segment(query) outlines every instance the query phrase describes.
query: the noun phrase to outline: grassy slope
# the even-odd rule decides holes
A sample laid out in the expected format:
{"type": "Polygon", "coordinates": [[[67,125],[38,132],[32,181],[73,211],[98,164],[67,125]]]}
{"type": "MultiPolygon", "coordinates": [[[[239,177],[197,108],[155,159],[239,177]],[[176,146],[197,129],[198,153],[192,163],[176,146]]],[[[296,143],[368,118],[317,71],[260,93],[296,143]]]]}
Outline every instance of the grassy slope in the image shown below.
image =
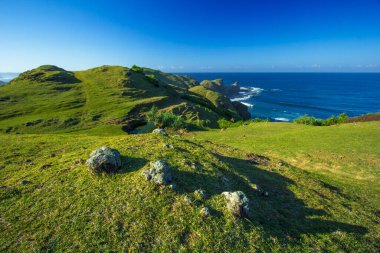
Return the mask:
{"type": "Polygon", "coordinates": [[[313,173],[320,175],[330,181],[340,185],[348,190],[359,193],[366,204],[379,207],[380,203],[380,199],[374,197],[380,193],[380,185],[378,184],[380,176],[380,162],[379,158],[380,152],[380,129],[379,122],[370,122],[372,123],[350,124],[345,124],[326,127],[317,127],[284,123],[263,123],[253,124],[236,128],[230,128],[223,132],[217,131],[202,132],[196,135],[201,139],[210,140],[220,143],[227,143],[232,146],[256,153],[278,158],[313,173]]]}
{"type": "Polygon", "coordinates": [[[151,251],[210,250],[220,252],[242,251],[246,252],[327,251],[376,252],[380,237],[379,232],[378,177],[379,154],[378,139],[379,123],[369,123],[331,127],[309,127],[290,124],[268,123],[251,125],[225,131],[199,132],[193,137],[142,135],[126,135],[102,137],[88,134],[0,135],[1,160],[0,181],[7,188],[0,188],[1,197],[0,208],[0,251],[20,252],[45,250],[68,251],[118,251],[129,250],[151,251]],[[117,148],[123,156],[123,172],[110,176],[98,176],[91,173],[83,163],[92,150],[103,145],[117,148]],[[166,187],[157,187],[143,180],[140,174],[149,162],[164,158],[171,167],[178,190],[173,191],[166,187]],[[221,192],[228,190],[242,190],[249,196],[251,213],[250,219],[236,219],[227,213],[221,192]],[[266,154],[272,158],[267,164],[254,165],[245,160],[248,152],[266,154]],[[192,191],[199,188],[205,189],[211,197],[206,200],[197,200],[192,191]],[[203,219],[198,212],[203,205],[212,209],[212,216],[203,219]],[[270,193],[266,198],[256,191],[257,185],[270,193]],[[190,205],[183,200],[184,195],[191,196],[195,201],[190,205]],[[172,143],[177,149],[162,149],[163,143],[172,143]],[[289,163],[281,167],[276,157],[289,163]],[[31,184],[21,185],[20,180],[30,180],[31,184]],[[196,166],[189,166],[184,161],[194,162],[196,166]],[[321,164],[335,170],[323,170],[321,164]],[[227,143],[240,149],[231,148],[227,143]]]}
{"type": "MultiPolygon", "coordinates": [[[[121,133],[121,128],[137,118],[142,119],[141,114],[148,110],[153,103],[163,108],[182,114],[192,123],[210,118],[215,123],[221,116],[204,106],[182,98],[183,94],[188,92],[187,90],[197,84],[195,80],[187,77],[169,74],[149,69],[144,69],[145,74],[150,74],[155,76],[160,84],[151,84],[144,74],[131,71],[124,67],[114,66],[105,66],[78,72],[71,72],[52,66],[47,65],[21,74],[19,78],[0,88],[0,131],[7,132],[35,133],[58,132],[68,132],[101,127],[107,125],[113,125],[112,130],[121,133]]],[[[206,100],[206,104],[213,105],[206,100]]]]}
{"type": "Polygon", "coordinates": [[[189,89],[189,91],[190,91],[201,96],[205,98],[209,101],[214,105],[216,111],[220,111],[221,114],[225,114],[227,118],[231,118],[232,117],[239,120],[241,119],[239,115],[236,112],[229,99],[220,93],[213,91],[202,86],[196,86],[189,89]]]}

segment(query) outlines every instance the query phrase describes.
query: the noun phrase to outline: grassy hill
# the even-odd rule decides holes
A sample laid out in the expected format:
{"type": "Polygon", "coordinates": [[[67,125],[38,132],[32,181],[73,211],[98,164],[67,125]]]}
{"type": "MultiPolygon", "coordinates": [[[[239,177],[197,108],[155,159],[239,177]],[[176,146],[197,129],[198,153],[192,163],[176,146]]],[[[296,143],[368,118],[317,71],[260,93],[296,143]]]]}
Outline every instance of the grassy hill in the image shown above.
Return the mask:
{"type": "Polygon", "coordinates": [[[283,123],[253,123],[249,125],[225,130],[197,132],[182,136],[173,133],[168,137],[151,134],[100,136],[95,133],[35,134],[0,134],[1,159],[0,164],[0,251],[11,252],[114,251],[161,251],[271,252],[377,252],[380,238],[379,195],[379,122],[372,122],[325,127],[315,127],[283,123]],[[122,156],[122,171],[113,175],[95,175],[83,164],[91,151],[105,145],[118,149],[122,156]],[[157,186],[145,180],[140,174],[150,162],[162,159],[168,162],[177,189],[173,190],[166,186],[157,186]],[[250,201],[250,216],[243,219],[232,216],[227,210],[221,191],[243,190],[250,201]],[[198,189],[204,189],[209,197],[203,200],[193,193],[198,189]],[[202,207],[210,207],[211,215],[204,218],[199,212],[202,207]],[[168,143],[173,145],[174,149],[161,147],[168,143]],[[261,189],[268,192],[269,196],[263,195],[261,189]]]}
{"type": "Polygon", "coordinates": [[[188,77],[164,73],[150,69],[137,67],[131,69],[117,66],[104,66],[84,71],[71,72],[55,66],[46,65],[23,73],[8,84],[0,87],[0,129],[4,132],[35,133],[41,132],[66,132],[87,129],[100,128],[104,132],[104,126],[112,126],[106,128],[118,132],[130,129],[144,122],[144,116],[147,110],[154,104],[160,108],[183,116],[194,127],[204,126],[209,127],[217,127],[217,120],[224,117],[230,119],[234,116],[237,120],[241,118],[227,98],[226,105],[231,109],[231,113],[227,114],[215,104],[201,94],[192,92],[190,89],[198,85],[196,81],[188,77]]]}
{"type": "MultiPolygon", "coordinates": [[[[174,75],[136,66],[130,68],[115,66],[104,66],[84,71],[73,72],[47,65],[26,72],[0,89],[0,252],[189,252],[378,252],[380,237],[380,133],[380,121],[354,123],[320,127],[286,123],[257,123],[239,122],[235,128],[212,130],[220,119],[241,120],[244,109],[231,103],[225,96],[214,89],[221,81],[208,81],[200,85],[189,77],[174,75]],[[124,132],[145,122],[145,114],[154,104],[161,110],[181,115],[193,129],[202,129],[208,131],[176,132],[169,129],[169,136],[146,134],[129,135],[124,132]],[[105,145],[121,152],[122,169],[114,174],[96,174],[87,167],[85,162],[91,152],[105,145]],[[155,185],[144,178],[141,173],[157,160],[163,160],[168,163],[176,188],[155,185]],[[243,219],[231,214],[221,193],[226,191],[243,191],[249,199],[249,215],[243,219]],[[206,199],[194,192],[199,189],[206,191],[206,199]],[[200,211],[206,206],[211,214],[206,216],[200,211]]],[[[377,120],[377,116],[367,115],[354,121],[377,120]]]]}

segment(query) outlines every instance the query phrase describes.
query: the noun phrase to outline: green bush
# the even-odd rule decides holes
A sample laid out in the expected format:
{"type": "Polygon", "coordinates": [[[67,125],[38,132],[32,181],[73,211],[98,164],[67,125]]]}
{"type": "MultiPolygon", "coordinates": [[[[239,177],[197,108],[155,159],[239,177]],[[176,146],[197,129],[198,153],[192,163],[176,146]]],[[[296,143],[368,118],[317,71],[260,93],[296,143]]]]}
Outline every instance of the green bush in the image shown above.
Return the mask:
{"type": "Polygon", "coordinates": [[[149,112],[147,114],[147,120],[148,122],[153,124],[157,127],[168,128],[172,128],[176,130],[186,128],[186,123],[182,117],[169,112],[158,112],[158,111],[157,107],[153,106],[149,112]]]}
{"type": "Polygon", "coordinates": [[[257,118],[253,119],[247,121],[253,123],[265,122],[269,122],[269,119],[264,119],[257,118]]]}
{"type": "Polygon", "coordinates": [[[135,72],[139,73],[143,73],[144,71],[144,69],[143,68],[136,65],[133,65],[130,69],[135,72]]]}
{"type": "Polygon", "coordinates": [[[234,122],[224,119],[222,119],[218,120],[219,129],[220,128],[226,128],[237,127],[241,126],[245,124],[255,123],[262,122],[269,122],[269,119],[265,119],[255,118],[256,119],[252,119],[244,121],[238,121],[234,122]]]}
{"type": "Polygon", "coordinates": [[[347,121],[348,117],[345,113],[343,113],[338,116],[332,116],[324,120],[322,119],[318,119],[314,117],[306,115],[294,120],[294,123],[301,124],[316,126],[329,126],[343,123],[347,121]]]}

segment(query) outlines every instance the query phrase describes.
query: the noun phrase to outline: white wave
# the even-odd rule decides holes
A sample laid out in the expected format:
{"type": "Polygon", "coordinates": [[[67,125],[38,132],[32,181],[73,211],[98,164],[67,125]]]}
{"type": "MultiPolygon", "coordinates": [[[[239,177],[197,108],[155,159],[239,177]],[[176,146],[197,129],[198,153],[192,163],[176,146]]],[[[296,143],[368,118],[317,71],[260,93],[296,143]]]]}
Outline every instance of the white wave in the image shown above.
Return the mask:
{"type": "MultiPolygon", "coordinates": [[[[254,87],[240,87],[239,95],[234,97],[229,100],[232,101],[244,101],[256,96],[260,94],[263,90],[262,88],[254,87]]],[[[252,107],[253,105],[247,103],[248,108],[249,107],[252,107]]]]}
{"type": "Polygon", "coordinates": [[[275,120],[280,121],[289,122],[290,120],[290,119],[282,117],[278,117],[274,118],[275,120]]]}
{"type": "Polygon", "coordinates": [[[242,104],[248,107],[253,107],[254,105],[249,103],[243,102],[241,102],[242,104]]]}
{"type": "Polygon", "coordinates": [[[235,101],[244,101],[249,99],[253,97],[252,95],[248,95],[248,96],[234,98],[230,99],[232,102],[235,101]]]}
{"type": "Polygon", "coordinates": [[[271,89],[272,92],[279,92],[283,90],[280,89],[271,89]]]}

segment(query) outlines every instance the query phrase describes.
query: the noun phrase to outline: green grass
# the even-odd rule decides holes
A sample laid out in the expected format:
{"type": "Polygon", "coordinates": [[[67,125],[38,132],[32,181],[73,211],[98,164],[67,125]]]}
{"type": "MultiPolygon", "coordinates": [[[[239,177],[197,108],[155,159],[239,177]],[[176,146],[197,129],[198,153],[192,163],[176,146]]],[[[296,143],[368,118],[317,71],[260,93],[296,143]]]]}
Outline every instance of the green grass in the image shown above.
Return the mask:
{"type": "Polygon", "coordinates": [[[211,119],[215,126],[217,120],[223,117],[222,111],[215,112],[208,109],[212,104],[207,99],[203,105],[182,98],[183,94],[187,93],[190,88],[197,85],[196,81],[188,77],[169,74],[145,68],[134,67],[135,72],[125,67],[115,66],[103,66],[84,71],[70,72],[54,66],[46,65],[24,73],[10,83],[0,87],[0,132],[29,133],[41,133],[52,132],[57,133],[79,131],[106,125],[112,126],[116,125],[120,127],[128,126],[135,121],[144,121],[144,114],[154,104],[161,108],[177,108],[176,113],[185,117],[190,123],[196,124],[198,120],[206,120],[211,119]]]}
{"type": "Polygon", "coordinates": [[[325,127],[318,127],[284,123],[255,123],[245,126],[218,131],[199,132],[195,135],[197,139],[210,140],[219,143],[226,143],[234,147],[283,160],[304,170],[317,175],[330,182],[355,195],[360,195],[363,204],[379,208],[380,204],[380,199],[376,197],[380,194],[379,180],[380,176],[380,147],[379,122],[356,124],[347,124],[325,127]]]}
{"type": "Polygon", "coordinates": [[[0,181],[7,188],[0,188],[0,251],[15,252],[28,252],[53,251],[57,252],[100,251],[190,251],[241,252],[377,252],[379,233],[378,173],[379,153],[378,140],[379,122],[325,127],[312,127],[293,124],[271,123],[258,123],[222,131],[199,132],[183,137],[173,134],[169,137],[158,136],[153,134],[98,136],[96,131],[92,133],[23,135],[5,134],[0,135],[1,160],[0,181]],[[122,153],[123,170],[114,175],[95,175],[83,164],[91,151],[104,145],[117,149],[122,153]],[[144,180],[141,173],[149,163],[162,158],[168,162],[178,187],[176,191],[154,185],[144,180]],[[221,191],[243,190],[250,200],[250,217],[245,219],[237,219],[227,212],[221,191]],[[250,152],[266,155],[268,159],[260,158],[255,165],[246,158],[250,152]],[[210,195],[206,200],[197,199],[193,192],[201,187],[210,195]],[[211,216],[203,218],[198,211],[205,206],[211,208],[211,216]],[[265,197],[256,190],[257,186],[269,192],[269,197],[265,197]],[[162,149],[164,143],[174,144],[175,149],[162,149]],[[192,205],[184,201],[184,196],[190,196],[193,200],[192,205]],[[29,180],[30,184],[20,185],[21,180],[29,180]],[[279,166],[280,159],[286,162],[284,166],[279,166]]]}

